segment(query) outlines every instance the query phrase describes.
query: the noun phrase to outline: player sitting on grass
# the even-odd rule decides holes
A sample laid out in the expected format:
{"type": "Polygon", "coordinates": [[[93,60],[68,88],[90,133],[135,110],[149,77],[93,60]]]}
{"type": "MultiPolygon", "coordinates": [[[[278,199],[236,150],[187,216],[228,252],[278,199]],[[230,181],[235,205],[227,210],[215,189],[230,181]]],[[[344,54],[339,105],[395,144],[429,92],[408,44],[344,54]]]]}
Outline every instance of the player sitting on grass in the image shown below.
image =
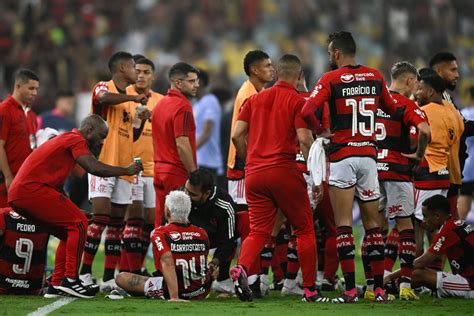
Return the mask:
{"type": "MultiPolygon", "coordinates": [[[[439,229],[438,233],[428,249],[419,257],[414,261],[414,269],[411,282],[413,287],[417,287],[424,286],[437,291],[438,297],[461,297],[474,299],[474,227],[465,223],[461,220],[456,220],[451,217],[450,205],[448,199],[441,195],[436,195],[424,201],[422,205],[422,211],[424,219],[422,224],[428,231],[433,232],[439,229]],[[433,261],[442,255],[446,255],[451,266],[452,273],[441,271],[437,271],[427,268],[433,261]]],[[[400,277],[400,269],[385,277],[385,283],[391,282],[400,277]]]]}
{"type": "Polygon", "coordinates": [[[209,248],[208,234],[203,229],[188,223],[188,216],[191,210],[191,200],[186,193],[179,191],[172,191],[167,196],[165,202],[165,214],[168,224],[157,228],[152,233],[152,243],[155,265],[160,268],[158,272],[163,275],[159,277],[148,277],[126,272],[120,273],[115,279],[118,286],[133,296],[144,296],[152,298],[167,299],[171,301],[177,301],[203,299],[208,295],[213,279],[212,275],[215,269],[211,262],[207,267],[207,260],[209,248]]]}

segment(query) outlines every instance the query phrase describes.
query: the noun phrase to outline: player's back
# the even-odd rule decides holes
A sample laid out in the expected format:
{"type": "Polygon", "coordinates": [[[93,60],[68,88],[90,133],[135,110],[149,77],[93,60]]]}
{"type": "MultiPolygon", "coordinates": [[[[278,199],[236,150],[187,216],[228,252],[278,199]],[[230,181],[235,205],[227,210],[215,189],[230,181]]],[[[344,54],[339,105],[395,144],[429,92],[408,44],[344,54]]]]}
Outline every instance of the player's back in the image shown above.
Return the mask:
{"type": "Polygon", "coordinates": [[[378,70],[362,65],[346,66],[327,73],[319,80],[308,100],[309,103],[318,103],[328,102],[330,115],[330,129],[334,134],[329,147],[329,161],[338,161],[351,156],[363,156],[376,157],[375,118],[378,106],[384,106],[390,114],[394,111],[394,102],[387,89],[385,80],[378,70]]]}
{"type": "MultiPolygon", "coordinates": [[[[189,224],[188,225],[171,223],[165,226],[160,226],[153,231],[152,236],[155,265],[161,267],[159,260],[161,254],[170,250],[175,261],[179,296],[185,299],[193,299],[205,297],[209,293],[211,281],[207,271],[207,258],[209,250],[209,243],[208,236],[205,230],[199,227],[189,224]]],[[[167,287],[164,286],[166,296],[167,287]]]]}
{"type": "Polygon", "coordinates": [[[300,116],[301,109],[305,101],[293,86],[283,81],[278,81],[273,87],[265,90],[249,98],[243,106],[239,120],[248,121],[249,127],[247,141],[247,151],[246,174],[250,174],[274,166],[281,166],[285,167],[296,168],[295,155],[297,146],[296,133],[297,128],[307,127],[300,116]]]}
{"type": "Polygon", "coordinates": [[[0,209],[0,228],[3,232],[2,241],[0,245],[0,294],[8,293],[11,294],[38,294],[43,286],[43,279],[46,260],[46,253],[49,236],[41,227],[27,220],[11,210],[11,208],[0,209]]]}

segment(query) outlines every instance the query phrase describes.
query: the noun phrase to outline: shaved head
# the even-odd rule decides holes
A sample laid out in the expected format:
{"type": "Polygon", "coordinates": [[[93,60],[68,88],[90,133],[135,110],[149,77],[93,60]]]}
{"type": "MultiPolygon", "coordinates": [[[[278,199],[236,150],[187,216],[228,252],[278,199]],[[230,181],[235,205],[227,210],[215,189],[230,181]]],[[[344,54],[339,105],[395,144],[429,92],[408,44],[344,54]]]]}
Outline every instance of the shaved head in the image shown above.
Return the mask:
{"type": "Polygon", "coordinates": [[[289,54],[287,54],[282,56],[279,60],[277,64],[277,76],[280,78],[289,78],[298,77],[301,75],[302,69],[302,65],[300,60],[297,56],[289,54]]]}
{"type": "Polygon", "coordinates": [[[81,121],[79,130],[84,130],[88,128],[94,128],[94,129],[102,126],[106,128],[107,128],[107,124],[105,120],[101,117],[100,116],[95,114],[90,114],[92,115],[89,115],[81,121]]]}

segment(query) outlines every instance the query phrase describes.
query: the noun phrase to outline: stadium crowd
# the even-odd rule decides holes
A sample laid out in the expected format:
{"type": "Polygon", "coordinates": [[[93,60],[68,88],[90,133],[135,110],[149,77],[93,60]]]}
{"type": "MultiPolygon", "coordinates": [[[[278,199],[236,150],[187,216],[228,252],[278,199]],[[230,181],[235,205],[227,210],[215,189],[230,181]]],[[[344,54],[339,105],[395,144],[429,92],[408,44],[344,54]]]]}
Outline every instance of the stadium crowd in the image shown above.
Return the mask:
{"type": "MultiPolygon", "coordinates": [[[[455,2],[420,3],[415,9],[434,16],[414,34],[407,34],[413,18],[402,1],[354,8],[346,1],[339,7],[305,0],[301,6],[265,1],[240,1],[231,6],[209,0],[195,3],[140,1],[137,7],[127,2],[118,10],[88,0],[73,2],[22,3],[22,26],[40,34],[13,29],[15,17],[2,12],[12,23],[3,24],[4,83],[11,80],[14,87],[0,105],[0,168],[3,176],[0,191],[0,294],[42,294],[49,299],[66,295],[92,299],[99,291],[121,296],[139,296],[180,301],[205,298],[211,290],[222,296],[237,295],[242,302],[262,298],[274,289],[314,303],[355,303],[361,298],[384,304],[397,298],[416,301],[421,290],[440,297],[474,298],[474,227],[465,223],[473,191],[471,175],[473,153],[469,138],[474,135],[474,124],[469,106],[461,112],[457,104],[460,76],[469,61],[461,42],[455,54],[436,50],[453,39],[446,35],[455,32],[435,23],[439,19],[458,19],[453,25],[460,37],[473,28],[455,2]],[[355,245],[353,233],[353,203],[357,201],[364,229],[361,251],[366,284],[358,286],[355,281],[355,245]],[[90,114],[80,121],[78,129],[70,119],[74,100],[72,91],[91,89],[90,114]],[[43,281],[46,246],[49,234],[60,238],[52,277],[43,281]],[[380,29],[371,29],[364,11],[389,10],[391,19],[380,29]],[[55,108],[37,118],[35,112],[52,96],[39,93],[43,85],[56,87],[55,108]],[[105,250],[103,278],[97,282],[92,267],[102,240],[105,250]],[[222,118],[221,106],[238,82],[228,121],[222,118]],[[362,29],[356,41],[349,32],[329,32],[343,27],[335,21],[346,21],[343,28],[362,29]],[[81,193],[87,187],[91,213],[81,212],[81,193]],[[151,246],[156,271],[151,275],[144,267],[151,246]],[[380,53],[376,44],[393,32],[398,34],[380,53]],[[423,38],[423,28],[440,28],[435,38],[423,38]],[[279,29],[278,19],[288,13],[289,30],[279,29]],[[185,27],[166,33],[188,13],[185,27]],[[158,21],[151,31],[137,21],[158,21]],[[309,92],[306,85],[317,72],[320,76],[309,92]],[[331,70],[323,73],[325,62],[319,56],[327,54],[331,70]],[[64,14],[73,8],[81,12],[80,19],[64,14]],[[252,40],[257,42],[268,51],[249,49],[252,40]],[[322,293],[339,289],[340,295],[330,299],[322,293]],[[132,46],[143,54],[132,54],[119,49],[132,46]],[[270,27],[281,38],[268,42],[270,27]],[[35,47],[28,36],[44,36],[33,42],[49,47],[35,47]],[[212,27],[202,23],[203,19],[215,19],[212,27]],[[231,267],[240,241],[237,265],[231,267]],[[420,59],[407,62],[403,56],[416,56],[420,59]],[[223,126],[231,127],[227,135],[220,133],[223,126]],[[447,258],[452,272],[443,270],[447,258]],[[409,45],[414,39],[427,45],[409,45]],[[401,269],[392,271],[398,258],[401,269]],[[422,248],[426,237],[431,247],[422,248]],[[340,264],[342,278],[335,275],[340,264]],[[132,17],[147,12],[141,20],[132,17]],[[390,231],[389,219],[396,223],[390,231]]],[[[14,11],[18,3],[5,4],[14,11]]]]}

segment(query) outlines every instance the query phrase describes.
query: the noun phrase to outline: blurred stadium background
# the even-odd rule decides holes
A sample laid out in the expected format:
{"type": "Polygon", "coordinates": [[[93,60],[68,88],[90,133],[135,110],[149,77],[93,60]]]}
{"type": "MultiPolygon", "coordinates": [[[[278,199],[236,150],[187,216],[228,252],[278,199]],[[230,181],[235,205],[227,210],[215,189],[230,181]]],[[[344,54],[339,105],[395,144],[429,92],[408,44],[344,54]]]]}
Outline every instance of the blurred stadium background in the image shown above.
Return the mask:
{"type": "Polygon", "coordinates": [[[40,94],[33,107],[37,114],[52,108],[55,93],[59,90],[73,90],[76,94],[78,119],[88,112],[90,90],[98,80],[110,78],[107,66],[108,59],[114,51],[120,50],[144,54],[157,64],[156,91],[164,93],[167,88],[166,71],[170,65],[182,59],[211,72],[211,85],[222,93],[224,99],[233,95],[245,77],[242,67],[243,56],[248,50],[258,48],[264,50],[275,60],[283,53],[296,53],[304,61],[310,89],[319,76],[327,69],[326,36],[335,29],[352,31],[358,45],[358,62],[381,69],[386,75],[394,61],[407,60],[423,67],[434,53],[443,50],[451,51],[457,56],[461,75],[455,95],[460,106],[468,102],[468,87],[474,83],[474,1],[462,0],[333,0],[146,0],[114,0],[1,0],[0,5],[0,98],[4,98],[10,90],[12,73],[17,67],[30,67],[39,73],[41,81],[40,94]]]}

